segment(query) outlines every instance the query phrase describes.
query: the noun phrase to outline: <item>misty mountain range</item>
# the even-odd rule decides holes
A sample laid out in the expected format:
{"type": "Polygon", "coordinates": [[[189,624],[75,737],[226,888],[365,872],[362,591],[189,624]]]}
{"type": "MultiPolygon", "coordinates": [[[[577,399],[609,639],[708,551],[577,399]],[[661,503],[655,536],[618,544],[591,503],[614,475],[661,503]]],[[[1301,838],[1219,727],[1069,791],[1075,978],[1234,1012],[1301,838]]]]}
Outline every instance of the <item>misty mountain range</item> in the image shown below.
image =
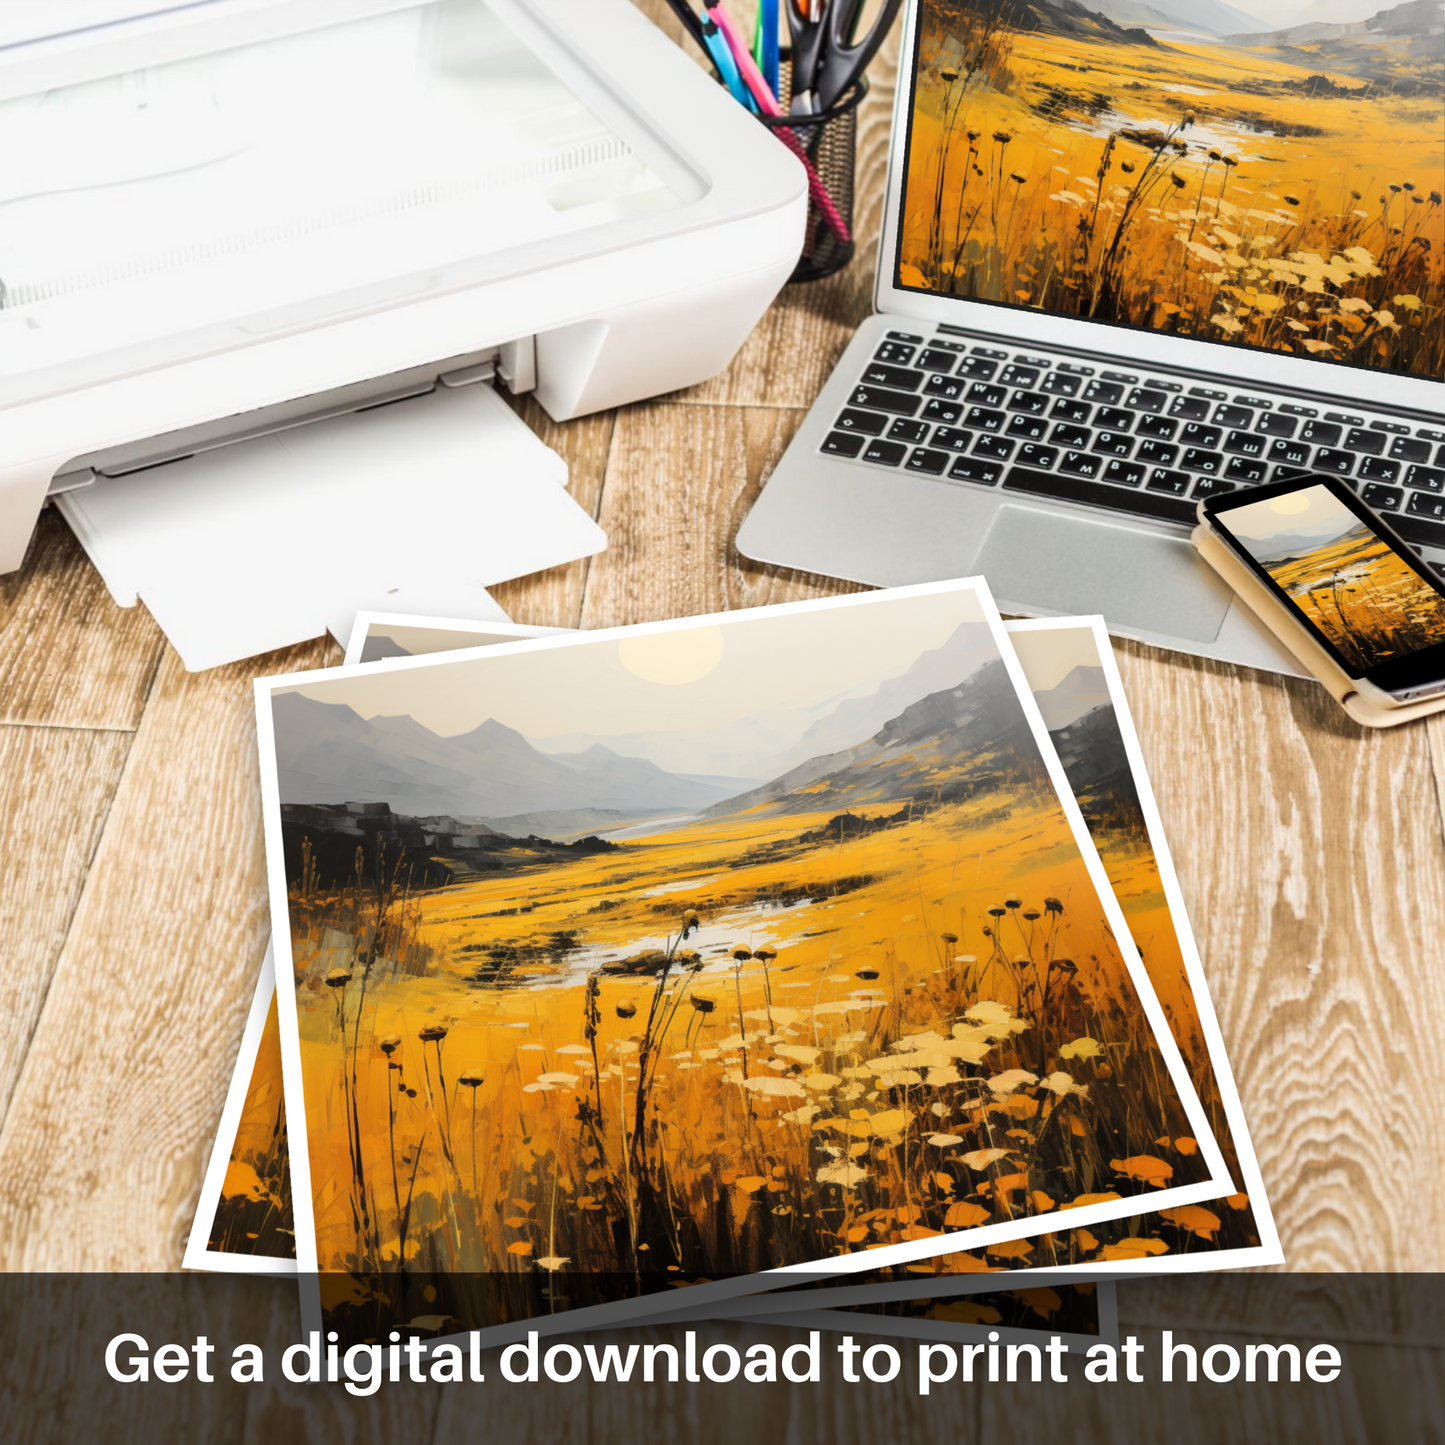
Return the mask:
{"type": "Polygon", "coordinates": [[[542,739],[548,750],[492,718],[465,734],[442,738],[406,715],[364,719],[347,705],[318,702],[299,693],[282,694],[273,701],[280,798],[285,803],[387,802],[395,812],[416,816],[443,814],[482,821],[507,833],[545,817],[554,832],[566,833],[605,813],[638,816],[707,810],[818,755],[831,755],[877,733],[921,697],[958,684],[995,650],[986,623],[961,625],[941,647],[922,653],[901,675],[885,680],[867,697],[846,698],[805,711],[784,710],[698,733],[633,734],[604,739],[588,733],[542,739]],[[736,775],[720,764],[755,766],[752,775],[736,775]],[[688,761],[709,771],[689,771],[688,761]]]}
{"type": "Polygon", "coordinates": [[[1089,711],[1112,702],[1102,667],[1081,665],[1076,667],[1052,688],[1034,694],[1046,728],[1052,733],[1069,725],[1089,711]]]}
{"type": "Polygon", "coordinates": [[[1240,536],[1240,541],[1255,559],[1261,562],[1279,561],[1291,557],[1299,557],[1322,548],[1331,547],[1346,539],[1361,539],[1371,535],[1370,530],[1360,522],[1337,533],[1321,535],[1284,534],[1258,539],[1240,536]]]}

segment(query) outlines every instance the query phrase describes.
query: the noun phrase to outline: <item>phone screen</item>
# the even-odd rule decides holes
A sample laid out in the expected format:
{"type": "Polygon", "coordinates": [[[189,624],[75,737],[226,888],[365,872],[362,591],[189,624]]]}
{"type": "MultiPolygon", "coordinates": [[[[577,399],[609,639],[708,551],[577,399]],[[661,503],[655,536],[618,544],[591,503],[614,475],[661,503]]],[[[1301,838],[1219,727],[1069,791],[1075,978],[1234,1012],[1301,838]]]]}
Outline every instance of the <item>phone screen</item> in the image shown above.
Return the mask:
{"type": "Polygon", "coordinates": [[[1445,660],[1445,590],[1428,574],[1425,564],[1387,533],[1342,482],[1308,479],[1233,505],[1226,497],[1208,510],[1211,522],[1354,678],[1369,677],[1392,692],[1437,679],[1427,675],[1445,660]]]}

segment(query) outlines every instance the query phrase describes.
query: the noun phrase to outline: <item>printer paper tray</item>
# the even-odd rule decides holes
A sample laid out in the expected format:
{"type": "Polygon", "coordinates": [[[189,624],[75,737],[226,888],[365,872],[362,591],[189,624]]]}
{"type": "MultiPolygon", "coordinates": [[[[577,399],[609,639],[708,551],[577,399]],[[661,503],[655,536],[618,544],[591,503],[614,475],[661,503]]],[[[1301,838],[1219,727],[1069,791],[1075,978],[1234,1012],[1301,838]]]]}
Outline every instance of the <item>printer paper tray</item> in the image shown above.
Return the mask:
{"type": "Polygon", "coordinates": [[[488,385],[453,388],[277,432],[61,494],[54,498],[121,606],[144,601],[191,671],[221,665],[331,632],[344,641],[357,611],[368,609],[484,618],[496,614],[485,587],[601,551],[605,534],[565,491],[566,464],[525,426],[488,385]]]}

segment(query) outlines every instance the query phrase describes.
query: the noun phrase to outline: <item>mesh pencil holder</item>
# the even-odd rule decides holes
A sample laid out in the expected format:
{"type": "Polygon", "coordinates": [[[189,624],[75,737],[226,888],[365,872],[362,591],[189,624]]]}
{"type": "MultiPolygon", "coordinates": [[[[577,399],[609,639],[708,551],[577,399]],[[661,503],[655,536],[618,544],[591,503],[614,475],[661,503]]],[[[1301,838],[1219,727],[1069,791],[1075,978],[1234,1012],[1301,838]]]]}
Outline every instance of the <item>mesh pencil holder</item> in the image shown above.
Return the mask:
{"type": "MultiPolygon", "coordinates": [[[[820,113],[758,118],[803,162],[809,173],[809,204],[804,247],[790,282],[816,281],[840,271],[854,256],[853,211],[858,108],[868,91],[867,77],[861,77],[832,105],[820,113]]],[[[780,102],[786,111],[791,97],[790,66],[784,54],[779,72],[780,102]]]]}

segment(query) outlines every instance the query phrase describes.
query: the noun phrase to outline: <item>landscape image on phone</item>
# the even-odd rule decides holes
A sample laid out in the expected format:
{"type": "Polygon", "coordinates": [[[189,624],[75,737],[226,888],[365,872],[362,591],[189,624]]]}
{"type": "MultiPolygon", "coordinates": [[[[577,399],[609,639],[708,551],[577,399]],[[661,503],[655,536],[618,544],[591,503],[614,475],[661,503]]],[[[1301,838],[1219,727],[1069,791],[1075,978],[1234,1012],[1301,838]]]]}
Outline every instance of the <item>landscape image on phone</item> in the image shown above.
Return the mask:
{"type": "Polygon", "coordinates": [[[1229,510],[1220,520],[1345,660],[1365,671],[1387,660],[1445,642],[1445,597],[1323,485],[1316,485],[1229,510]]]}

